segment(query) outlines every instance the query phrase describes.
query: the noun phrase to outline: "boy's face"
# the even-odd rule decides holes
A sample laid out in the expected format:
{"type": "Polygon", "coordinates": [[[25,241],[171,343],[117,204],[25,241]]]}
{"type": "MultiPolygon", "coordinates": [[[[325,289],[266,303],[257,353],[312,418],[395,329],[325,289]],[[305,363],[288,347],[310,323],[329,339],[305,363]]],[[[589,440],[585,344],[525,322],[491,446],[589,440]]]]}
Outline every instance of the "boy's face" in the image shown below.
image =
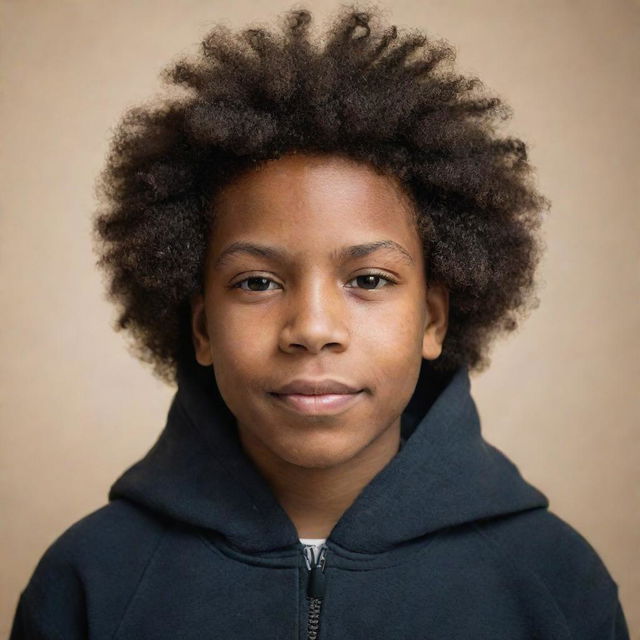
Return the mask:
{"type": "Polygon", "coordinates": [[[422,359],[439,356],[447,325],[448,295],[445,289],[426,284],[422,243],[410,217],[409,203],[392,179],[378,174],[367,166],[338,156],[288,155],[244,174],[218,194],[215,203],[216,218],[207,255],[204,293],[192,298],[192,327],[196,358],[201,365],[212,365],[220,393],[236,420],[243,445],[279,464],[286,463],[308,468],[325,468],[340,465],[363,453],[378,438],[399,437],[400,417],[415,389],[422,359]],[[308,396],[296,394],[282,397],[273,394],[284,385],[299,379],[315,381],[333,379],[353,387],[358,393],[308,396]],[[225,253],[235,243],[249,243],[287,254],[279,257],[246,250],[225,253]],[[391,245],[368,253],[364,250],[343,253],[348,247],[384,241],[391,245]]]}

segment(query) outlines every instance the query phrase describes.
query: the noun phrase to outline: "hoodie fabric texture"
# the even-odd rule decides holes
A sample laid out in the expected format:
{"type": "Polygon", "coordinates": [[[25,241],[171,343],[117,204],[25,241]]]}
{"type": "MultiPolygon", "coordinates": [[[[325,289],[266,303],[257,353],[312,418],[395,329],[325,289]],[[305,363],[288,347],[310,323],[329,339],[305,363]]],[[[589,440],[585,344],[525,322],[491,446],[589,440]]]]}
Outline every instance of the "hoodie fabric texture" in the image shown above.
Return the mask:
{"type": "Polygon", "coordinates": [[[294,525],[240,444],[234,420],[219,393],[212,370],[193,363],[179,365],[177,390],[169,409],[166,426],[148,454],[121,475],[109,490],[109,503],[73,524],[47,548],[19,599],[9,640],[203,639],[500,640],[629,640],[617,586],[594,549],[579,533],[549,510],[546,496],[524,480],[515,464],[483,438],[466,368],[459,369],[436,391],[423,362],[418,384],[401,420],[403,446],[344,513],[318,551],[301,543],[294,525]]]}

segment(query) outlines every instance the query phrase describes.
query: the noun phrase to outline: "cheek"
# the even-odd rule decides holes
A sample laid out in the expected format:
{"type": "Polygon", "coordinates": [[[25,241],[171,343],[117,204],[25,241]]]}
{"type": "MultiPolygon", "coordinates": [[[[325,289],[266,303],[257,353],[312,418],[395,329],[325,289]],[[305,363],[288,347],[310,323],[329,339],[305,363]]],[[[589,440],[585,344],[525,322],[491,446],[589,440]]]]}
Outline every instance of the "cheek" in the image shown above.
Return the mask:
{"type": "Polygon", "coordinates": [[[375,386],[379,395],[387,398],[389,403],[395,406],[398,402],[403,403],[413,393],[422,361],[422,341],[424,317],[415,306],[408,305],[404,306],[398,305],[395,309],[385,310],[384,314],[369,313],[362,317],[358,323],[357,332],[353,341],[361,355],[363,370],[368,372],[370,382],[375,386]]]}
{"type": "Polygon", "coordinates": [[[363,309],[355,320],[352,333],[359,343],[366,345],[365,349],[381,353],[387,353],[392,360],[409,357],[416,352],[421,352],[422,340],[425,319],[422,311],[408,301],[399,300],[397,304],[363,309]]]}
{"type": "Polygon", "coordinates": [[[245,388],[260,371],[260,364],[264,363],[272,349],[268,332],[261,329],[260,322],[255,320],[248,322],[245,314],[229,312],[225,313],[211,313],[208,327],[213,357],[213,364],[220,387],[225,386],[232,392],[240,385],[245,388]]]}

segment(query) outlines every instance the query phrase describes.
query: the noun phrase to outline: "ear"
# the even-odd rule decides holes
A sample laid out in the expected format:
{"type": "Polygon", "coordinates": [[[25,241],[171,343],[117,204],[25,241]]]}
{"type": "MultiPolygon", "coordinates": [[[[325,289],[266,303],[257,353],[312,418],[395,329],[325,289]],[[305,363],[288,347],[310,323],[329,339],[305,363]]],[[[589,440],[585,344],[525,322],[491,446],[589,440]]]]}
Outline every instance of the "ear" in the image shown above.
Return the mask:
{"type": "Polygon", "coordinates": [[[423,358],[430,360],[434,360],[440,356],[448,325],[449,303],[449,294],[448,290],[444,285],[437,283],[427,284],[427,315],[423,339],[422,352],[423,358]]]}
{"type": "Polygon", "coordinates": [[[206,320],[204,295],[200,292],[194,295],[191,299],[191,322],[192,336],[195,354],[197,362],[204,366],[211,365],[213,362],[209,337],[206,320]]]}

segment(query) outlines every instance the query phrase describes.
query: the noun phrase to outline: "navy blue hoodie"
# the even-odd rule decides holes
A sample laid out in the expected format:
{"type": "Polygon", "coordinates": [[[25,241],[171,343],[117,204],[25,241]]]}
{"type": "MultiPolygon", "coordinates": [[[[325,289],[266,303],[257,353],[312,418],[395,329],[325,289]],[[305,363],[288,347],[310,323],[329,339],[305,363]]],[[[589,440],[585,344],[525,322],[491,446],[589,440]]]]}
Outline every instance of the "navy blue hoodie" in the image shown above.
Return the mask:
{"type": "Polygon", "coordinates": [[[483,439],[467,370],[461,367],[436,392],[423,362],[419,382],[400,422],[405,445],[360,493],[332,530],[318,564],[308,569],[295,526],[239,443],[234,418],[219,395],[212,369],[195,363],[179,366],[177,391],[170,406],[166,426],[146,456],[122,474],[111,488],[108,503],[71,526],[47,548],[19,599],[10,639],[253,639],[534,640],[627,640],[629,636],[616,585],[594,549],[578,532],[550,511],[546,496],[524,480],[513,462],[483,439]]]}

